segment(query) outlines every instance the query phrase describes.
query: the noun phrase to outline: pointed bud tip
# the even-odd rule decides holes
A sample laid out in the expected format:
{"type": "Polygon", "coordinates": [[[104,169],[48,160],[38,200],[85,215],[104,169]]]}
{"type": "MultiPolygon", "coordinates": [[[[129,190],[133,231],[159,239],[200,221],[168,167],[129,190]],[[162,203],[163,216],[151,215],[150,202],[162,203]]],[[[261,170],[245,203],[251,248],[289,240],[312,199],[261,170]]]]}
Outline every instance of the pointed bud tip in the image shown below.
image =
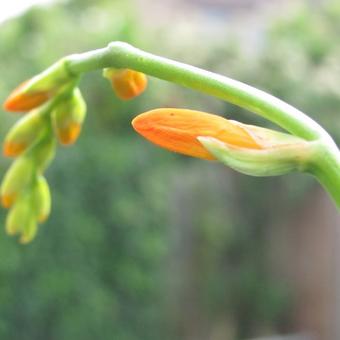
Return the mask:
{"type": "Polygon", "coordinates": [[[81,131],[81,124],[75,123],[73,123],[63,129],[61,129],[57,131],[58,137],[59,142],[63,145],[67,146],[68,145],[74,144],[78,138],[81,131]]]}
{"type": "Polygon", "coordinates": [[[0,201],[1,199],[1,204],[3,207],[7,209],[11,207],[13,204],[15,200],[15,195],[1,195],[0,201]]]}
{"type": "Polygon", "coordinates": [[[13,90],[3,104],[3,109],[10,112],[23,112],[28,111],[39,106],[45,102],[49,99],[49,94],[46,92],[26,92],[25,88],[29,80],[19,85],[17,88],[13,90]]]}
{"type": "Polygon", "coordinates": [[[6,157],[16,157],[22,153],[25,149],[26,147],[27,146],[22,143],[9,142],[5,142],[3,146],[3,155],[6,157]]]}
{"type": "Polygon", "coordinates": [[[48,219],[48,215],[42,215],[38,217],[38,221],[39,223],[43,223],[48,219]]]}

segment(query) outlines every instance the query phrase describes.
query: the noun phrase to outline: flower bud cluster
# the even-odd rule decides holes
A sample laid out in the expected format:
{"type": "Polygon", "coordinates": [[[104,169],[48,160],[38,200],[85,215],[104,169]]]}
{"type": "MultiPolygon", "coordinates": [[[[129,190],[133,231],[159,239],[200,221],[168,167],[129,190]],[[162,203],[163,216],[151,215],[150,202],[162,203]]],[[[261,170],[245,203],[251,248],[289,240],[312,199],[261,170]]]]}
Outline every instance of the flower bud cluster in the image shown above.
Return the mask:
{"type": "Polygon", "coordinates": [[[51,76],[46,78],[46,71],[26,82],[13,91],[5,103],[4,108],[10,111],[28,111],[10,130],[5,138],[3,146],[3,154],[8,157],[13,157],[14,161],[3,178],[0,189],[1,201],[2,205],[9,210],[6,220],[6,230],[9,235],[19,235],[20,243],[28,243],[35,237],[39,223],[43,223],[49,216],[51,209],[51,194],[44,172],[54,157],[58,140],[61,145],[71,145],[78,139],[86,112],[86,105],[79,90],[75,85],[75,81],[62,72],[57,75],[54,70],[51,76]]]}

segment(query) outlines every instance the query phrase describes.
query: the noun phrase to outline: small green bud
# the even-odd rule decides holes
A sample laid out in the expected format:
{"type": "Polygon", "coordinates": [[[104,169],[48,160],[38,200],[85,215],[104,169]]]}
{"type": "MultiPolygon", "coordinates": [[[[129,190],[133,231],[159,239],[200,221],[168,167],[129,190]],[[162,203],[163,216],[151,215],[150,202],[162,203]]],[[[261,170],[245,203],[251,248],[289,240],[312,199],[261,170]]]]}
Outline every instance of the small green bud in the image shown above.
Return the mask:
{"type": "Polygon", "coordinates": [[[15,157],[19,155],[29,147],[41,136],[43,132],[47,127],[48,117],[44,115],[44,111],[40,109],[37,109],[32,111],[17,122],[11,129],[8,133],[5,139],[3,150],[4,156],[15,157]]]}
{"type": "Polygon", "coordinates": [[[9,208],[15,201],[20,192],[24,190],[33,179],[34,165],[32,160],[30,157],[22,156],[15,161],[8,170],[3,179],[0,190],[2,204],[5,208],[9,208]]]}
{"type": "Polygon", "coordinates": [[[18,196],[18,198],[13,206],[10,210],[7,216],[6,223],[6,232],[10,235],[14,235],[19,233],[23,233],[27,228],[27,225],[35,221],[34,213],[31,206],[31,194],[30,190],[28,190],[18,196]]]}
{"type": "Polygon", "coordinates": [[[51,209],[51,196],[48,184],[46,180],[43,176],[39,176],[36,181],[33,191],[33,199],[36,213],[37,219],[40,223],[44,222],[48,217],[50,213],[51,209]]]}
{"type": "Polygon", "coordinates": [[[79,89],[75,88],[71,93],[70,96],[63,101],[59,103],[59,104],[52,113],[52,122],[55,133],[58,139],[61,144],[66,145],[73,144],[77,139],[80,133],[83,122],[85,118],[86,112],[86,104],[83,98],[79,89]]]}
{"type": "Polygon", "coordinates": [[[20,239],[20,243],[25,244],[26,244],[32,241],[36,235],[38,227],[37,229],[37,223],[34,218],[35,217],[31,217],[24,226],[20,239]]]}

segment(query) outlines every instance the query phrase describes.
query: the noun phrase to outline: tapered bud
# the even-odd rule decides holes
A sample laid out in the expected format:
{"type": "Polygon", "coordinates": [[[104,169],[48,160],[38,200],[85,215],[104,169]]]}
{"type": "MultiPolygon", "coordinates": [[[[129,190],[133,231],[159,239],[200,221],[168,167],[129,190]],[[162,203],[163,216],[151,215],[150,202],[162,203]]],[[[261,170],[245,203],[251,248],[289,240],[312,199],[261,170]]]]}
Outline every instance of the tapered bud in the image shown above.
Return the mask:
{"type": "Polygon", "coordinates": [[[75,77],[69,74],[65,65],[65,60],[63,59],[54,64],[43,72],[24,82],[15,89],[8,97],[3,105],[4,109],[8,111],[20,112],[21,111],[28,111],[39,106],[45,102],[64,87],[67,84],[75,79],[75,77]]]}
{"type": "Polygon", "coordinates": [[[120,99],[124,100],[128,100],[138,96],[143,93],[147,86],[147,79],[146,75],[140,72],[134,70],[128,69],[116,69],[110,68],[104,70],[103,75],[110,80],[113,89],[115,93],[120,99]]]}
{"type": "Polygon", "coordinates": [[[5,139],[3,147],[3,155],[10,157],[15,157],[19,155],[34,143],[41,136],[47,125],[47,117],[42,110],[36,109],[38,110],[34,110],[18,121],[11,129],[8,133],[5,139]]]}
{"type": "Polygon", "coordinates": [[[36,233],[37,229],[36,218],[34,214],[34,210],[32,208],[32,202],[31,191],[27,190],[20,195],[14,205],[9,212],[6,219],[6,232],[10,235],[21,234],[20,241],[22,243],[27,243],[33,239],[36,233]]]}
{"type": "Polygon", "coordinates": [[[76,88],[72,92],[69,97],[60,103],[55,109],[52,114],[52,121],[54,130],[57,137],[60,143],[64,145],[69,145],[74,143],[77,139],[80,133],[83,122],[85,118],[86,112],[86,104],[81,94],[80,90],[76,88]]]}
{"type": "Polygon", "coordinates": [[[11,166],[5,175],[0,188],[1,200],[2,205],[6,208],[9,208],[14,203],[20,192],[24,190],[32,180],[33,177],[34,165],[31,158],[23,156],[17,159],[11,166]]]}
{"type": "Polygon", "coordinates": [[[39,176],[34,186],[33,191],[33,201],[35,209],[37,220],[41,223],[45,221],[48,217],[50,213],[51,209],[51,197],[49,188],[48,184],[46,180],[43,176],[39,176]]]}
{"type": "Polygon", "coordinates": [[[18,196],[18,198],[13,206],[10,210],[7,216],[6,221],[6,232],[10,235],[14,235],[23,232],[26,227],[27,223],[34,219],[34,214],[32,209],[30,193],[26,189],[22,194],[18,196]]]}
{"type": "Polygon", "coordinates": [[[19,240],[21,244],[26,244],[32,241],[35,237],[37,233],[38,227],[36,220],[33,217],[29,219],[25,225],[20,238],[19,240]]]}
{"type": "Polygon", "coordinates": [[[195,157],[212,160],[216,157],[206,149],[197,139],[198,136],[208,136],[216,138],[226,143],[240,147],[258,150],[262,148],[261,141],[257,141],[249,131],[240,125],[216,115],[206,113],[197,111],[182,109],[165,108],[161,109],[157,109],[138,115],[132,122],[134,129],[144,137],[155,144],[172,151],[195,157]]]}
{"type": "Polygon", "coordinates": [[[33,79],[22,82],[17,88],[15,88],[6,100],[3,105],[4,110],[15,112],[28,111],[39,106],[48,100],[50,96],[49,92],[45,90],[35,91],[29,90],[30,85],[33,79]]]}
{"type": "MultiPolygon", "coordinates": [[[[211,137],[197,137],[200,142],[216,159],[237,171],[248,175],[257,176],[273,176],[285,174],[294,171],[305,171],[308,167],[313,154],[314,144],[295,137],[289,142],[289,135],[281,134],[283,138],[279,138],[279,142],[275,144],[275,139],[267,142],[272,144],[263,149],[257,149],[241,148],[221,141],[211,137]],[[284,144],[283,140],[287,141],[284,144]]],[[[280,137],[278,132],[273,133],[269,132],[268,135],[280,137]]]]}

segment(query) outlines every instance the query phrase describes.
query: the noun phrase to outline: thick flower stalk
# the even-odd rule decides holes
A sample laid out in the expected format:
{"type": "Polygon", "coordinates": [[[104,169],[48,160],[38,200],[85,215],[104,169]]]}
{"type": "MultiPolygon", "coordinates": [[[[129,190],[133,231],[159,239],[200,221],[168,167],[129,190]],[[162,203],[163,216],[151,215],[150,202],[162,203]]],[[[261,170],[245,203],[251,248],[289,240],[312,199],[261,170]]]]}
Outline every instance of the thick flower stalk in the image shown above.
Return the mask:
{"type": "Polygon", "coordinates": [[[44,172],[54,156],[57,141],[62,145],[71,145],[78,139],[85,117],[86,105],[77,86],[81,74],[98,69],[103,70],[103,76],[109,80],[117,97],[123,100],[133,99],[146,89],[148,75],[196,90],[240,106],[262,116],[283,128],[288,133],[282,133],[233,121],[208,113],[183,109],[156,109],[140,115],[133,120],[132,124],[136,131],[152,142],[169,150],[208,160],[217,160],[242,173],[258,176],[267,176],[283,174],[292,171],[302,171],[314,175],[331,195],[336,204],[340,207],[340,152],[332,139],[322,127],[302,112],[269,94],[235,80],[188,65],[148,53],[121,42],[112,42],[105,48],[65,57],[15,89],[4,103],[4,110],[27,113],[24,117],[18,121],[5,137],[3,152],[5,156],[16,158],[3,179],[0,192],[2,205],[10,210],[6,222],[6,230],[10,235],[20,234],[20,241],[26,243],[33,239],[36,233],[38,224],[46,220],[51,210],[51,202],[50,193],[44,172]]]}

